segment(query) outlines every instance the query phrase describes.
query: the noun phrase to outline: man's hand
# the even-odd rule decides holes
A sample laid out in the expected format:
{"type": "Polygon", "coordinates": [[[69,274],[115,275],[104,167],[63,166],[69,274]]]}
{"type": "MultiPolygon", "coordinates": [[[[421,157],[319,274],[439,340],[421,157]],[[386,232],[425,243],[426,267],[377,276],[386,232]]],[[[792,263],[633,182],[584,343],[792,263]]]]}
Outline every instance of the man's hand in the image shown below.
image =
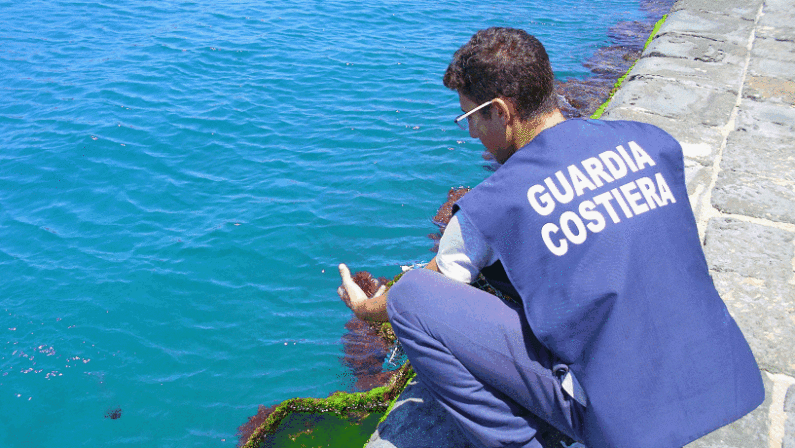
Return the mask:
{"type": "MultiPolygon", "coordinates": [[[[383,302],[383,306],[379,303],[368,304],[368,298],[360,286],[355,283],[352,278],[348,267],[344,264],[340,264],[339,268],[342,284],[338,289],[338,295],[355,314],[360,318],[364,320],[373,320],[375,316],[371,316],[374,311],[383,313],[382,320],[386,320],[385,303],[385,298],[381,298],[379,302],[383,302]],[[375,310],[369,310],[367,305],[371,305],[375,306],[375,310]]],[[[382,285],[372,297],[380,298],[386,290],[386,286],[382,285]]]]}

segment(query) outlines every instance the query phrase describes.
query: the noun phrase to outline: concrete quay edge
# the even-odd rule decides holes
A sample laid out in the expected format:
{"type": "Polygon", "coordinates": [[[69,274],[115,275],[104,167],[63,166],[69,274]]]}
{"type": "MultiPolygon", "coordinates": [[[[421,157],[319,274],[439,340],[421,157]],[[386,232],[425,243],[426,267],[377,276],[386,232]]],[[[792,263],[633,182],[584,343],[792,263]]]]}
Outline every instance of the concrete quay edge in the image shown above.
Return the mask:
{"type": "MultiPolygon", "coordinates": [[[[601,120],[629,119],[655,124],[670,133],[683,145],[687,188],[713,281],[752,348],[764,377],[766,401],[750,414],[687,445],[688,448],[795,448],[795,0],[679,0],[605,109],[601,120]]],[[[375,432],[365,448],[471,447],[450,417],[415,378],[398,398],[399,403],[375,432]]]]}

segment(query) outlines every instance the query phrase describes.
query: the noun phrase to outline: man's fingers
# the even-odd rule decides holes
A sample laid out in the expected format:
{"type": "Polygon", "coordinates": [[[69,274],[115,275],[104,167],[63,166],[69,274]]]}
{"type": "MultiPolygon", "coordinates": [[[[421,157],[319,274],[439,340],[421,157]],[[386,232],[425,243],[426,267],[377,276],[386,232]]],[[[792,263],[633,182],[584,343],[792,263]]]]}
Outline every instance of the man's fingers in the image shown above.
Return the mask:
{"type": "Polygon", "coordinates": [[[381,295],[385,292],[387,288],[386,285],[381,285],[381,287],[377,290],[373,296],[373,297],[377,297],[381,295]]]}
{"type": "Polygon", "coordinates": [[[351,288],[358,287],[351,277],[350,272],[348,268],[345,264],[340,264],[339,269],[342,281],[342,285],[350,294],[351,288]]]}
{"type": "Polygon", "coordinates": [[[348,268],[344,263],[342,263],[338,266],[341,278],[342,278],[343,284],[347,281],[352,281],[352,280],[349,269],[348,268]]]}

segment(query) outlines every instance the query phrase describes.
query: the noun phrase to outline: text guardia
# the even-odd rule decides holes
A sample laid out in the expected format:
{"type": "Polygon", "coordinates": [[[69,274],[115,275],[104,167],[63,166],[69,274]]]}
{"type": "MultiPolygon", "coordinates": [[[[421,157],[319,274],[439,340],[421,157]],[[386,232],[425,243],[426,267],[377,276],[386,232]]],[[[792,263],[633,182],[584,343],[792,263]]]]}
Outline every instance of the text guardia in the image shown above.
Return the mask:
{"type": "MultiPolygon", "coordinates": [[[[608,224],[605,213],[614,224],[621,223],[622,216],[628,219],[654,209],[676,201],[662,174],[658,172],[623,184],[580,202],[576,211],[564,211],[556,222],[548,222],[541,227],[541,236],[546,246],[554,255],[561,256],[567,253],[570,243],[581,244],[585,242],[589,233],[600,233],[608,224]]],[[[565,172],[560,170],[545,179],[543,184],[535,184],[528,189],[527,198],[534,211],[543,216],[551,215],[558,203],[567,204],[585,194],[586,190],[594,191],[606,184],[610,184],[626,176],[630,171],[634,173],[657,165],[650,156],[633,140],[627,143],[629,151],[619,144],[614,151],[610,150],[584,160],[578,165],[569,165],[565,172]]]]}

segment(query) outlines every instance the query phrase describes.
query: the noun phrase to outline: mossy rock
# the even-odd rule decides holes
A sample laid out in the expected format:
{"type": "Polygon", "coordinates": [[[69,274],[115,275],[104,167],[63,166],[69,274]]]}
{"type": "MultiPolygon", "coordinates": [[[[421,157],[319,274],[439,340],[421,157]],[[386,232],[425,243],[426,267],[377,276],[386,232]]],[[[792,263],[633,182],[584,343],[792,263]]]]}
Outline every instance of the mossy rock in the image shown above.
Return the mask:
{"type": "Polygon", "coordinates": [[[367,439],[415,373],[408,362],[399,369],[386,386],[375,388],[367,392],[355,393],[337,392],[324,399],[310,398],[293,398],[280,403],[242,446],[246,448],[260,448],[280,439],[279,448],[289,439],[298,446],[306,446],[307,441],[313,441],[324,446],[328,445],[326,440],[334,434],[353,434],[357,432],[348,428],[351,424],[361,426],[359,433],[366,433],[367,439]],[[312,435],[316,430],[320,437],[312,435]]]}

